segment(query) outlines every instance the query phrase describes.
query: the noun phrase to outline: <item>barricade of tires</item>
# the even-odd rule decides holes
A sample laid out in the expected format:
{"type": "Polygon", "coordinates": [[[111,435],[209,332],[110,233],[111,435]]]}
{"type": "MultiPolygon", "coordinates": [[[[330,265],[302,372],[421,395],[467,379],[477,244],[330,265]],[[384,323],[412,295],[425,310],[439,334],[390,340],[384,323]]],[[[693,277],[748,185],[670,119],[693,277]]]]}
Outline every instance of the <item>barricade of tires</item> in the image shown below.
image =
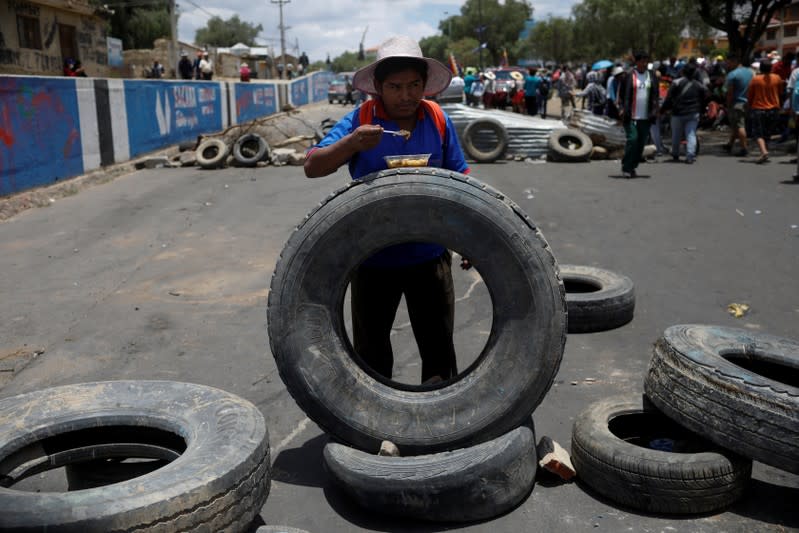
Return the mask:
{"type": "Polygon", "coordinates": [[[495,517],[518,505],[532,490],[538,464],[531,415],[553,383],[563,352],[566,330],[566,297],[555,260],[544,237],[524,212],[499,191],[463,174],[436,168],[410,168],[384,171],[354,182],[328,196],[295,230],[282,251],[271,282],[267,313],[270,345],[281,377],[296,403],[335,441],[324,449],[324,462],[334,482],[358,503],[387,514],[432,521],[469,521],[495,517]],[[419,242],[437,242],[468,257],[492,259],[473,262],[492,294],[494,327],[482,356],[467,373],[437,385],[401,386],[380,376],[360,362],[343,330],[342,301],[352,271],[360,262],[389,245],[410,238],[419,242]],[[396,444],[402,456],[375,456],[384,440],[396,444]],[[429,213],[447,212],[446,219],[430,219],[429,213]]]}
{"type": "Polygon", "coordinates": [[[196,140],[180,143],[179,148],[180,152],[168,166],[199,166],[204,169],[217,169],[229,166],[254,167],[269,165],[302,165],[308,148],[318,142],[335,122],[330,119],[325,119],[318,125],[312,124],[297,112],[287,112],[273,115],[231,127],[217,134],[202,136],[196,140]]]}
{"type": "Polygon", "coordinates": [[[112,381],[61,386],[1,399],[0,403],[0,531],[186,531],[195,530],[247,532],[269,495],[271,467],[267,427],[260,411],[252,404],[228,392],[206,386],[168,381],[112,381]],[[33,492],[13,489],[17,481],[60,467],[66,467],[70,492],[33,492]]]}
{"type": "Polygon", "coordinates": [[[574,421],[572,437],[572,459],[579,479],[598,493],[625,506],[649,512],[682,514],[711,512],[723,509],[741,498],[750,479],[753,459],[792,473],[799,473],[799,342],[742,329],[702,325],[676,325],[668,328],[654,346],[653,353],[644,381],[644,400],[624,397],[605,399],[590,406],[574,421]]]}

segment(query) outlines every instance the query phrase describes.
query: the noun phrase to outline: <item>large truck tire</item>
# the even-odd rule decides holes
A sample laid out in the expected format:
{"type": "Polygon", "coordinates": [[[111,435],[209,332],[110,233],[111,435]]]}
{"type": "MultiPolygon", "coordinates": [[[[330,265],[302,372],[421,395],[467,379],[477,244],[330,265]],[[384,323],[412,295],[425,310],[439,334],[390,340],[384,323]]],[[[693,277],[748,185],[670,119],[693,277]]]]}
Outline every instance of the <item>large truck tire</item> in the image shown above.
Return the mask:
{"type": "Polygon", "coordinates": [[[644,393],[661,411],[680,424],[718,444],[750,458],[799,475],[799,342],[743,329],[704,325],[676,325],[668,328],[656,343],[644,382],[644,393]]]}
{"type": "Polygon", "coordinates": [[[270,458],[267,430],[263,416],[254,405],[232,394],[206,386],[167,381],[111,381],[62,386],[1,399],[0,403],[0,531],[99,532],[109,533],[128,531],[167,532],[197,530],[246,532],[268,497],[270,482],[270,458]],[[138,477],[100,487],[68,492],[32,492],[13,489],[15,482],[47,470],[89,460],[131,457],[163,460],[169,464],[138,477]]]}
{"type": "Polygon", "coordinates": [[[466,447],[498,437],[525,422],[551,386],[562,359],[566,329],[564,287],[558,276],[556,262],[544,237],[525,213],[502,193],[464,174],[435,168],[408,168],[383,171],[354,182],[331,194],[301,222],[284,247],[271,281],[267,315],[270,346],[282,379],[293,398],[312,420],[339,440],[364,451],[376,452],[384,439],[394,443],[409,456],[466,447]],[[434,242],[468,257],[485,282],[491,296],[492,326],[485,348],[474,363],[457,376],[438,385],[408,386],[386,379],[366,366],[354,352],[345,329],[342,305],[351,273],[360,263],[384,247],[402,242],[434,242]]]}
{"type": "Polygon", "coordinates": [[[609,499],[635,509],[657,513],[683,514],[704,513],[720,510],[738,500],[743,494],[751,475],[752,461],[722,449],[678,425],[656,409],[642,403],[640,398],[635,400],[622,396],[601,400],[590,405],[575,419],[572,436],[572,460],[579,480],[609,499]]]}
{"type": "Polygon", "coordinates": [[[325,467],[341,490],[361,506],[373,512],[388,515],[428,521],[465,522],[494,518],[517,506],[532,490],[537,469],[536,441],[533,426],[529,423],[493,440],[470,447],[440,453],[407,457],[385,457],[366,453],[338,443],[328,443],[324,450],[325,467]]]}

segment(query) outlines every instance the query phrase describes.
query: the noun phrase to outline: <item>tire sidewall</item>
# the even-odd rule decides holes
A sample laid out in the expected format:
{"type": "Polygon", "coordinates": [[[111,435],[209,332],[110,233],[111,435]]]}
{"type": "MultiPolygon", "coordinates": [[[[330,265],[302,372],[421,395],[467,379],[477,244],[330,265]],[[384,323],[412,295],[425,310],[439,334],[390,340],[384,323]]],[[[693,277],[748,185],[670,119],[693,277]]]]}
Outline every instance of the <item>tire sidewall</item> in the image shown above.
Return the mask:
{"type": "Polygon", "coordinates": [[[197,148],[195,152],[198,165],[203,168],[210,169],[221,167],[224,163],[228,155],[229,147],[224,140],[216,138],[203,140],[197,148]],[[211,157],[206,157],[204,154],[205,150],[212,147],[217,147],[217,154],[211,157]]]}
{"type": "Polygon", "coordinates": [[[386,171],[369,180],[346,187],[308,217],[287,243],[271,283],[268,319],[270,343],[284,381],[297,402],[313,420],[345,442],[364,450],[376,451],[381,440],[390,440],[411,454],[427,453],[475,444],[504,434],[528,417],[550,387],[559,366],[565,340],[565,301],[554,261],[543,238],[524,219],[497,198],[498,193],[458,173],[425,169],[410,171],[386,171]],[[375,377],[357,364],[344,328],[342,305],[349,275],[359,262],[388,245],[403,242],[436,242],[470,257],[486,283],[493,305],[492,330],[482,355],[460,379],[436,390],[405,391],[375,377]],[[447,213],[446,218],[430,217],[430,213],[447,213]]]}
{"type": "Polygon", "coordinates": [[[564,162],[580,162],[589,161],[593,147],[593,143],[588,135],[581,131],[576,129],[569,128],[567,129],[559,129],[553,130],[549,137],[548,143],[550,160],[564,162]],[[561,145],[561,140],[565,137],[571,137],[577,140],[580,144],[579,148],[575,149],[570,149],[561,145]]]}
{"type": "Polygon", "coordinates": [[[464,150],[469,157],[478,162],[483,163],[487,163],[494,162],[504,154],[507,149],[509,140],[507,131],[503,124],[497,120],[489,118],[479,118],[468,123],[464,130],[462,137],[464,150]],[[499,141],[494,149],[489,151],[481,151],[476,147],[474,137],[480,129],[490,129],[495,132],[499,141]]]}
{"type": "Polygon", "coordinates": [[[266,141],[262,136],[255,133],[247,133],[238,138],[234,144],[233,149],[233,156],[237,163],[243,166],[255,166],[257,162],[261,161],[268,157],[270,152],[269,147],[266,141]],[[258,144],[258,149],[255,155],[251,156],[247,156],[242,153],[242,148],[244,143],[255,140],[258,144]]]}
{"type": "Polygon", "coordinates": [[[116,425],[153,427],[180,434],[187,442],[187,447],[181,456],[163,467],[144,476],[102,487],[66,493],[49,492],[37,493],[0,488],[0,506],[5,509],[0,518],[0,527],[78,527],[82,524],[101,524],[131,527],[152,522],[160,517],[169,516],[205,501],[210,491],[222,491],[225,484],[234,482],[265,460],[269,464],[268,436],[264,419],[255,406],[233,395],[214,388],[184,383],[161,381],[119,381],[70,385],[37,391],[0,400],[0,420],[14,417],[20,423],[0,425],[0,458],[44,438],[82,429],[116,425]],[[84,511],[75,514],[76,506],[84,511]]]}

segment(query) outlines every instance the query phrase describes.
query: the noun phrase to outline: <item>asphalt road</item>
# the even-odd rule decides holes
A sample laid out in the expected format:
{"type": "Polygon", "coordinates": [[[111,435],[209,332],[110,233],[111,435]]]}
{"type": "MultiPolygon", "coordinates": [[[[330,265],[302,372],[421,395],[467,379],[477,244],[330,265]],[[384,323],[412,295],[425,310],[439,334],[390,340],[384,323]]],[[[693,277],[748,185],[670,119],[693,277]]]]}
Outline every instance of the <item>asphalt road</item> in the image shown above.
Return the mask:
{"type": "MultiPolygon", "coordinates": [[[[113,379],[164,379],[203,383],[238,394],[260,407],[269,427],[274,467],[271,493],[260,516],[265,523],[291,526],[313,532],[389,531],[650,531],[735,532],[799,530],[799,477],[757,463],[747,497],[723,513],[700,517],[655,516],[624,509],[590,491],[580,483],[562,483],[542,476],[529,497],[511,513],[483,523],[452,526],[390,520],[354,506],[333,487],[322,466],[321,454],[326,438],[295,404],[277,374],[266,334],[266,302],[271,275],[282,247],[295,226],[326,194],[349,181],[344,171],[323,179],[307,180],[298,166],[204,171],[194,168],[142,170],[55,201],[50,207],[28,210],[0,224],[0,397],[62,384],[113,379]]],[[[699,323],[741,327],[787,337],[799,337],[799,187],[790,180],[794,168],[783,155],[762,166],[704,153],[695,165],[664,163],[642,165],[638,180],[619,179],[619,162],[579,164],[507,162],[473,166],[473,175],[504,192],[536,220],[560,263],[600,266],[632,277],[636,288],[636,316],[631,323],[613,331],[569,336],[555,384],[534,414],[538,436],[548,435],[568,448],[573,418],[593,401],[617,394],[640,396],[653,342],[670,324],[699,323]],[[731,302],[747,303],[751,310],[740,319],[726,312],[731,302]]],[[[477,272],[456,272],[458,290],[456,345],[463,362],[476,357],[491,325],[489,297],[477,272]]],[[[405,316],[399,316],[394,338],[402,380],[419,379],[412,338],[405,316]]],[[[27,481],[28,490],[51,489],[59,481],[46,477],[27,481]]]]}

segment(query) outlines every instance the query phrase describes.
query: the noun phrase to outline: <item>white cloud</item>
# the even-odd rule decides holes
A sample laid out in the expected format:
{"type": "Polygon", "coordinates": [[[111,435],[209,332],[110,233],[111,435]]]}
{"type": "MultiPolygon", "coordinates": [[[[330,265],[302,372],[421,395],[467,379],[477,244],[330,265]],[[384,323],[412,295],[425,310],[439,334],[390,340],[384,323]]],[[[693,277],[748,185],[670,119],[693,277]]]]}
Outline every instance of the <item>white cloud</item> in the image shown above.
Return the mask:
{"type": "MultiPolygon", "coordinates": [[[[417,39],[437,34],[439,22],[445,18],[444,11],[450,16],[459,14],[465,0],[441,0],[432,2],[424,0],[338,0],[334,2],[315,0],[292,0],[283,6],[287,53],[293,53],[296,45],[308,54],[311,61],[324,60],[329,53],[331,59],[346,51],[357,51],[363,32],[368,27],[364,43],[366,48],[374,47],[392,35],[403,34],[417,39]]],[[[234,15],[249,23],[264,26],[259,42],[273,47],[276,54],[280,54],[279,6],[267,0],[256,3],[243,0],[194,0],[202,9],[185,2],[179,2],[180,14],[178,28],[179,40],[193,43],[196,30],[205,26],[211,14],[227,19],[234,15]]],[[[546,0],[533,2],[535,18],[544,18],[549,13],[556,16],[568,16],[571,7],[577,0],[546,0]]]]}

